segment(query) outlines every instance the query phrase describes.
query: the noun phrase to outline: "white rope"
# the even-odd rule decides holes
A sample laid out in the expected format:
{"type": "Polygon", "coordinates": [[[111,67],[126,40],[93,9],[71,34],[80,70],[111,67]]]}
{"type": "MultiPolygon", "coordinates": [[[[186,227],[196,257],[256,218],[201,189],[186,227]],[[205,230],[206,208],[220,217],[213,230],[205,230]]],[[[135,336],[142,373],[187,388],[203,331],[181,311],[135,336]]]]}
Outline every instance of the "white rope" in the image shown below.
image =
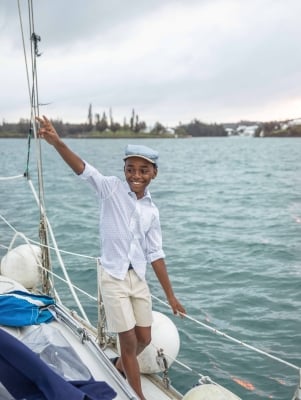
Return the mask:
{"type": "MultiPolygon", "coordinates": [[[[299,371],[300,374],[300,367],[299,367],[280,358],[272,355],[266,352],[233,337],[210,326],[186,314],[182,314],[180,315],[203,327],[218,335],[222,336],[251,350],[255,352],[259,353],[267,357],[275,360],[290,367],[299,371]]],[[[79,287],[71,283],[69,279],[65,279],[53,272],[46,269],[41,265],[39,265],[40,268],[47,271],[49,273],[54,277],[86,296],[97,303],[98,299],[87,292],[83,290],[79,287]]],[[[166,354],[171,360],[185,369],[193,373],[201,378],[205,376],[195,371],[190,367],[177,359],[175,359],[168,354],[166,354]]],[[[0,218],[17,234],[23,237],[26,242],[31,243],[37,243],[34,241],[29,239],[24,235],[16,230],[0,213],[0,218]]],[[[75,253],[65,251],[61,250],[57,250],[60,252],[87,258],[93,259],[97,259],[97,258],[75,253]]],[[[170,305],[152,294],[152,298],[159,302],[165,306],[170,309],[170,305]]],[[[158,350],[156,346],[152,342],[152,346],[157,350],[158,350]]],[[[212,382],[218,385],[219,384],[213,381],[212,382]]],[[[51,248],[55,250],[57,248],[51,248]]]]}
{"type": "MultiPolygon", "coordinates": [[[[195,318],[188,316],[190,315],[180,313],[181,316],[186,318],[207,329],[216,334],[224,337],[232,341],[250,349],[256,352],[266,356],[279,362],[299,371],[301,367],[299,367],[280,358],[272,355],[266,352],[248,344],[231,336],[212,327],[202,322],[195,319],[195,318]]],[[[169,304],[153,295],[152,296],[153,298],[168,307],[171,308],[169,304]]]]}
{"type": "MultiPolygon", "coordinates": [[[[12,247],[13,244],[18,236],[22,237],[23,240],[28,244],[40,244],[40,243],[30,239],[26,237],[23,233],[18,231],[0,214],[0,218],[12,229],[15,233],[14,237],[9,247],[1,245],[0,246],[2,248],[4,248],[9,251],[12,247]]],[[[52,271],[49,271],[47,268],[43,267],[41,263],[37,260],[39,268],[45,271],[58,279],[66,284],[69,284],[68,280],[65,279],[58,275],[52,271]]],[[[72,287],[74,288],[91,299],[95,301],[98,299],[87,292],[86,292],[77,286],[71,283],[72,287]]]]}
{"type": "MultiPolygon", "coordinates": [[[[290,367],[299,371],[300,367],[297,366],[282,359],[248,344],[231,336],[212,327],[186,314],[180,314],[184,317],[205,328],[218,335],[222,336],[251,350],[261,354],[265,356],[275,360],[290,367]]],[[[82,293],[94,300],[97,301],[97,298],[84,291],[70,282],[71,286],[72,286],[82,293]]],[[[152,298],[169,308],[171,308],[169,304],[152,294],[152,298]]],[[[60,252],[74,255],[94,259],[98,259],[93,257],[87,256],[80,254],[59,250],[60,252]]],[[[16,232],[18,232],[15,229],[1,214],[0,217],[4,222],[6,222],[9,227],[16,232]]],[[[65,280],[52,272],[51,272],[55,277],[68,284],[68,280],[65,280]]],[[[28,239],[28,241],[32,243],[36,243],[35,241],[28,239]]]]}
{"type": "Polygon", "coordinates": [[[85,258],[97,261],[98,257],[91,256],[77,253],[72,252],[60,249],[56,249],[56,248],[49,245],[44,245],[39,242],[29,239],[29,240],[31,243],[41,245],[42,247],[46,247],[51,250],[56,250],[61,253],[75,256],[81,258],[85,258]]]}
{"type": "MultiPolygon", "coordinates": [[[[39,266],[42,270],[44,270],[62,282],[63,282],[66,284],[68,284],[68,281],[63,278],[52,271],[50,271],[42,266],[40,263],[39,266]]],[[[73,284],[72,283],[72,287],[78,291],[79,292],[85,295],[89,298],[94,301],[97,301],[97,298],[94,296],[93,296],[87,292],[83,290],[77,286],[73,284]]]]}
{"type": "MultiPolygon", "coordinates": [[[[90,322],[74,290],[68,274],[61,256],[59,251],[58,250],[57,242],[56,241],[52,228],[47,216],[45,214],[45,218],[50,235],[55,249],[56,255],[64,275],[74,299],[82,314],[86,321],[90,323],[90,322]]],[[[42,210],[43,212],[42,206],[40,203],[37,195],[31,180],[28,180],[31,189],[36,201],[38,205],[42,210]]]]}
{"type": "Polygon", "coordinates": [[[24,178],[24,174],[20,175],[5,177],[0,177],[0,180],[11,180],[15,179],[24,178]]]}
{"type": "Polygon", "coordinates": [[[5,219],[7,218],[3,217],[0,213],[0,217],[11,229],[12,230],[16,233],[19,232],[5,219]]]}
{"type": "MultiPolygon", "coordinates": [[[[85,320],[90,323],[89,319],[81,303],[78,298],[77,294],[74,290],[72,283],[70,279],[59,251],[58,248],[57,244],[52,228],[48,219],[46,215],[45,217],[48,228],[54,247],[55,248],[53,248],[56,253],[57,258],[64,275],[68,286],[79,309],[85,320]]],[[[33,185],[31,180],[27,180],[28,183],[31,189],[35,199],[42,212],[43,212],[43,208],[39,201],[39,199],[36,193],[33,185]]],[[[18,232],[4,217],[0,215],[1,219],[16,233],[18,232]]]]}
{"type": "MultiPolygon", "coordinates": [[[[261,354],[267,357],[275,360],[296,370],[300,371],[300,367],[289,362],[257,348],[246,343],[231,336],[196,319],[186,314],[180,314],[184,317],[214,333],[223,337],[231,341],[241,345],[253,351],[261,354]]],[[[71,283],[67,272],[62,261],[62,266],[63,271],[66,279],[65,279],[51,271],[47,270],[50,274],[58,279],[68,285],[72,293],[75,294],[74,298],[76,299],[77,297],[74,291],[75,289],[89,298],[94,301],[97,301],[97,298],[91,295],[83,290],[77,286],[71,283]]],[[[60,260],[61,258],[58,253],[63,253],[76,256],[90,259],[97,260],[97,257],[94,257],[77,253],[75,253],[58,249],[56,242],[55,243],[55,247],[47,246],[56,252],[60,260]]],[[[21,236],[28,242],[36,244],[41,244],[33,240],[27,238],[19,232],[0,214],[0,218],[16,233],[17,233],[21,236]]],[[[178,360],[174,359],[169,355],[167,356],[174,360],[173,361],[189,371],[194,373],[202,378],[204,376],[194,371],[188,366],[178,360]]],[[[152,298],[159,302],[168,308],[171,308],[168,303],[160,299],[152,294],[152,298]]],[[[32,188],[33,192],[34,192],[34,188],[31,181],[28,182],[32,188]]],[[[45,268],[40,265],[41,270],[45,268]]],[[[79,302],[80,305],[79,309],[83,308],[79,302]]],[[[37,197],[34,193],[37,202],[38,201],[37,197]]],[[[88,323],[90,321],[87,319],[88,323]]]]}
{"type": "MultiPolygon", "coordinates": [[[[75,256],[81,258],[85,258],[97,261],[99,257],[95,257],[87,255],[76,253],[59,249],[55,247],[53,247],[49,245],[44,245],[39,242],[32,239],[27,238],[28,243],[30,243],[42,246],[42,247],[46,247],[51,250],[57,251],[61,253],[75,256]]],[[[0,219],[2,219],[15,233],[19,232],[5,219],[5,217],[0,214],[0,219]]],[[[0,247],[5,248],[7,249],[8,248],[1,244],[0,243],[0,247]]]]}

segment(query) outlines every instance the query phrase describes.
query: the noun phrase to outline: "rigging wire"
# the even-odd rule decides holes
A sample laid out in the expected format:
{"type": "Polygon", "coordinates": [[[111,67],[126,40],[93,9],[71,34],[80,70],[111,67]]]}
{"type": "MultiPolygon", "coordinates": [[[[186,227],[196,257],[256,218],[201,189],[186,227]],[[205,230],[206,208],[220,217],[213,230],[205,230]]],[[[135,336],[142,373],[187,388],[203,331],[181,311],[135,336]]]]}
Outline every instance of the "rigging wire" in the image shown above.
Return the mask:
{"type": "MultiPolygon", "coordinates": [[[[25,42],[22,15],[20,4],[20,0],[17,1],[18,7],[19,21],[21,33],[22,40],[23,54],[25,63],[26,73],[26,78],[29,97],[30,103],[31,105],[30,82],[29,77],[29,73],[27,57],[25,42]]],[[[30,142],[31,134],[32,130],[30,125],[28,137],[27,156],[26,168],[25,169],[24,176],[27,177],[29,176],[29,169],[30,149],[30,142]]],[[[30,124],[31,126],[31,122],[30,120],[30,124]]]]}
{"type": "Polygon", "coordinates": [[[31,104],[30,84],[29,75],[29,71],[27,57],[25,42],[22,15],[20,4],[20,0],[18,0],[17,4],[18,4],[19,21],[20,25],[21,33],[22,40],[23,52],[25,63],[26,72],[26,76],[28,91],[30,103],[31,104]]]}
{"type": "Polygon", "coordinates": [[[27,56],[25,41],[24,30],[24,26],[22,18],[22,14],[20,4],[20,0],[18,0],[18,6],[19,20],[21,33],[22,41],[23,54],[24,58],[26,73],[26,77],[28,92],[29,100],[31,107],[31,116],[29,124],[30,124],[29,129],[28,136],[27,157],[26,167],[25,169],[24,176],[27,177],[29,176],[29,167],[30,153],[30,149],[31,139],[33,134],[32,121],[32,96],[30,86],[29,70],[27,56]]]}

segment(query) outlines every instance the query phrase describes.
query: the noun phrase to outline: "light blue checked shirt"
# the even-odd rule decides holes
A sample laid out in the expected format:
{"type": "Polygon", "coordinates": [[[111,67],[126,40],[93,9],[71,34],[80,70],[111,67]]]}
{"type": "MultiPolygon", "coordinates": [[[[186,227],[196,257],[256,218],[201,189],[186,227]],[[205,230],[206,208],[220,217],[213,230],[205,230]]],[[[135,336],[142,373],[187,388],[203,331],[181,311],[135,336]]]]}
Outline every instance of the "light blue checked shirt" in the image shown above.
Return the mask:
{"type": "Polygon", "coordinates": [[[114,176],[104,176],[96,169],[85,161],[85,168],[80,177],[90,183],[96,191],[98,197],[100,201],[100,219],[99,223],[100,237],[100,244],[102,251],[100,259],[102,266],[109,274],[118,279],[124,279],[128,271],[130,262],[141,280],[145,280],[146,267],[147,263],[151,263],[156,260],[165,257],[162,247],[162,238],[159,215],[159,211],[152,201],[149,191],[147,190],[144,197],[138,200],[135,193],[131,191],[128,183],[114,176]]]}

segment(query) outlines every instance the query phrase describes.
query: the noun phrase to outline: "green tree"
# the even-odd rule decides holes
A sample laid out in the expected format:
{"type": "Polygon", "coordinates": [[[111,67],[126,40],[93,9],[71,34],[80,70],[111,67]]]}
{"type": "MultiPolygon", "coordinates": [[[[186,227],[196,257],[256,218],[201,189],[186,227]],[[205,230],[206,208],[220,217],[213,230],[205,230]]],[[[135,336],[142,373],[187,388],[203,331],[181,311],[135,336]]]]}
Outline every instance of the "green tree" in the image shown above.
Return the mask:
{"type": "Polygon", "coordinates": [[[108,129],[108,124],[107,117],[105,113],[104,111],[101,120],[99,114],[95,114],[98,116],[98,120],[96,122],[96,130],[102,132],[108,129]]]}
{"type": "Polygon", "coordinates": [[[186,125],[182,125],[181,127],[185,130],[187,134],[194,137],[203,136],[227,136],[227,133],[222,125],[215,124],[211,124],[211,125],[203,123],[196,119],[190,123],[186,125]]]}
{"type": "Polygon", "coordinates": [[[151,132],[156,134],[158,135],[164,132],[165,131],[165,127],[159,122],[156,122],[151,132]]]}
{"type": "Polygon", "coordinates": [[[136,110],[132,109],[132,114],[130,120],[130,128],[133,132],[134,131],[134,127],[135,115],[135,111],[136,110]]]}
{"type": "Polygon", "coordinates": [[[92,109],[92,105],[90,102],[88,112],[88,123],[89,127],[91,127],[92,129],[93,123],[93,116],[92,109]]]}

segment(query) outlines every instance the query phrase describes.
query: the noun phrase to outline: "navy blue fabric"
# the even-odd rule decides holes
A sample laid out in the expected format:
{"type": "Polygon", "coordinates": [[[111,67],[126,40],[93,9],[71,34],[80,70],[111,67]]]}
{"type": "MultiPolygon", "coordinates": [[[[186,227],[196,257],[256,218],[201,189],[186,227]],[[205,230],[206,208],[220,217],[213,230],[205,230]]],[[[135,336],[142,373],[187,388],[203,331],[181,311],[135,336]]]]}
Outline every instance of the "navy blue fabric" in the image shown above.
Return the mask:
{"type": "Polygon", "coordinates": [[[57,374],[50,369],[34,352],[14,337],[2,329],[0,329],[0,381],[12,396],[17,400],[23,399],[32,400],[111,400],[116,396],[116,392],[105,382],[89,381],[85,381],[67,382],[57,374]]]}
{"type": "Polygon", "coordinates": [[[12,291],[4,294],[0,294],[0,325],[13,326],[17,327],[35,324],[46,323],[54,319],[53,315],[49,309],[50,306],[54,305],[54,299],[48,296],[31,294],[23,291],[12,291]]]}

